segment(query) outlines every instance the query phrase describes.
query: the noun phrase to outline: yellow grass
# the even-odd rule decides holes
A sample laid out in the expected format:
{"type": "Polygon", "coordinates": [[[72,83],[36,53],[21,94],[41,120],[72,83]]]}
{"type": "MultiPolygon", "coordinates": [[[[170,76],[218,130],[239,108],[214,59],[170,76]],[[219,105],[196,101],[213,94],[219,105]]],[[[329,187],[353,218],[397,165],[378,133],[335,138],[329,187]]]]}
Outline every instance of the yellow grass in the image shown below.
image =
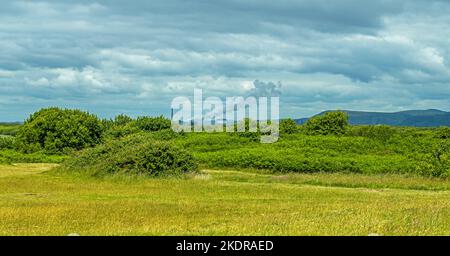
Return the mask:
{"type": "Polygon", "coordinates": [[[447,181],[429,180],[423,178],[395,176],[390,179],[377,176],[313,175],[291,175],[283,176],[251,172],[219,171],[208,171],[183,179],[124,179],[96,180],[44,172],[55,166],[43,164],[22,164],[13,166],[0,166],[0,235],[66,235],[72,233],[83,235],[367,235],[373,233],[384,235],[450,235],[450,194],[447,181]],[[435,191],[409,189],[421,183],[435,191]],[[393,188],[379,188],[383,184],[393,188]]]}

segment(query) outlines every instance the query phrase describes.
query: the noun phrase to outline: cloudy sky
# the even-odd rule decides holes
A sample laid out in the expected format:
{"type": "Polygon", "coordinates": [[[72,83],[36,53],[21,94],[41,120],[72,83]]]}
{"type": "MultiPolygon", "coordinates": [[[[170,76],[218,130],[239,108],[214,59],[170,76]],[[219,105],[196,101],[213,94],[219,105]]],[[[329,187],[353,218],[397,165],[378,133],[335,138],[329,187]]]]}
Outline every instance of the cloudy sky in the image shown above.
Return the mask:
{"type": "Polygon", "coordinates": [[[0,10],[0,121],[22,120],[41,107],[56,106],[85,109],[104,117],[110,117],[120,113],[135,115],[169,114],[172,97],[193,95],[193,88],[203,88],[205,96],[229,96],[246,95],[257,87],[271,82],[281,85],[281,116],[286,117],[305,117],[327,109],[392,111],[435,108],[450,111],[450,2],[421,0],[350,0],[328,1],[284,0],[274,1],[240,0],[221,1],[205,0],[172,0],[132,1],[119,0],[77,1],[16,1],[2,0],[0,10]]]}

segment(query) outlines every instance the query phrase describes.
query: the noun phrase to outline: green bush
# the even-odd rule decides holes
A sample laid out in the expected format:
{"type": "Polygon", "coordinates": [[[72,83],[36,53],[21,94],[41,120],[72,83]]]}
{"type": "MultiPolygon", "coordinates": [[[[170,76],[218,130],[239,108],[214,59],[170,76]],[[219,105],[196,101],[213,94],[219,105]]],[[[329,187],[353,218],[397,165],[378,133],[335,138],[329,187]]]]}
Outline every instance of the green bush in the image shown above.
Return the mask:
{"type": "Polygon", "coordinates": [[[114,119],[113,124],[117,126],[123,126],[128,124],[132,122],[133,122],[133,118],[130,117],[124,114],[119,114],[121,115],[117,115],[114,119]]]}
{"type": "Polygon", "coordinates": [[[138,117],[136,121],[136,125],[140,130],[150,132],[156,131],[160,131],[166,129],[170,129],[171,127],[171,121],[163,116],[158,116],[160,117],[138,117]]]}
{"type": "Polygon", "coordinates": [[[122,125],[116,125],[114,124],[109,127],[110,128],[105,131],[104,137],[107,139],[120,138],[129,135],[137,133],[140,131],[136,126],[134,122],[133,122],[122,125]]]}
{"type": "Polygon", "coordinates": [[[448,176],[450,172],[450,142],[448,141],[443,141],[445,142],[440,142],[433,145],[432,149],[432,153],[431,160],[432,168],[429,168],[429,174],[431,174],[431,176],[438,177],[448,177],[448,176]]]}
{"type": "Polygon", "coordinates": [[[125,115],[118,115],[115,119],[108,122],[107,129],[104,135],[106,139],[116,138],[116,139],[141,132],[156,133],[153,137],[157,137],[159,136],[165,139],[168,139],[176,137],[176,134],[172,131],[171,126],[171,122],[167,119],[162,116],[158,117],[140,117],[135,120],[125,115]]]}
{"type": "Polygon", "coordinates": [[[54,155],[48,155],[41,152],[31,153],[23,153],[13,150],[0,150],[0,162],[1,164],[24,163],[61,163],[64,159],[68,158],[66,156],[54,155]]]}
{"type": "Polygon", "coordinates": [[[103,130],[103,126],[100,120],[95,116],[79,110],[74,110],[54,108],[47,108],[39,111],[30,116],[20,129],[17,135],[17,144],[20,150],[27,152],[35,152],[41,150],[51,153],[62,153],[68,150],[78,150],[98,144],[101,140],[103,130]]]}
{"type": "Polygon", "coordinates": [[[110,140],[93,148],[86,149],[78,153],[73,157],[64,162],[61,170],[74,173],[82,173],[91,176],[102,176],[116,174],[125,174],[149,176],[155,176],[178,175],[184,173],[193,172],[197,170],[197,165],[192,155],[181,147],[171,142],[167,141],[156,140],[148,134],[136,134],[116,140],[110,140]]]}
{"type": "Polygon", "coordinates": [[[352,127],[348,130],[348,134],[352,136],[360,136],[372,139],[380,140],[385,142],[386,141],[393,137],[396,133],[396,132],[395,128],[389,126],[383,125],[375,125],[373,126],[354,126],[352,127]]]}
{"type": "Polygon", "coordinates": [[[5,149],[13,149],[15,146],[15,138],[11,136],[6,136],[0,135],[0,150],[5,149]]]}
{"type": "Polygon", "coordinates": [[[308,120],[304,126],[307,133],[311,135],[340,135],[345,134],[349,125],[347,113],[340,111],[335,111],[333,112],[326,112],[325,114],[313,117],[308,120]]]}
{"type": "Polygon", "coordinates": [[[450,138],[450,127],[441,127],[437,129],[435,133],[435,137],[441,139],[446,139],[450,138]]]}
{"type": "Polygon", "coordinates": [[[432,133],[418,129],[408,129],[408,133],[405,137],[397,128],[393,128],[396,132],[391,138],[386,141],[359,136],[337,136],[333,135],[321,136],[312,136],[301,133],[283,135],[278,142],[271,144],[262,144],[249,138],[237,136],[228,136],[224,133],[190,133],[183,137],[176,138],[174,141],[181,144],[184,148],[190,151],[204,168],[250,168],[271,170],[279,172],[345,172],[374,174],[383,173],[410,174],[439,177],[447,177],[450,170],[450,153],[442,143],[447,142],[434,138],[432,133]],[[421,136],[414,136],[417,132],[421,136]]]}
{"type": "Polygon", "coordinates": [[[0,123],[0,135],[15,136],[20,128],[21,125],[16,123],[0,123]]]}
{"type": "Polygon", "coordinates": [[[285,119],[280,121],[280,134],[293,134],[298,132],[299,131],[299,127],[296,122],[292,119],[285,119]]]}

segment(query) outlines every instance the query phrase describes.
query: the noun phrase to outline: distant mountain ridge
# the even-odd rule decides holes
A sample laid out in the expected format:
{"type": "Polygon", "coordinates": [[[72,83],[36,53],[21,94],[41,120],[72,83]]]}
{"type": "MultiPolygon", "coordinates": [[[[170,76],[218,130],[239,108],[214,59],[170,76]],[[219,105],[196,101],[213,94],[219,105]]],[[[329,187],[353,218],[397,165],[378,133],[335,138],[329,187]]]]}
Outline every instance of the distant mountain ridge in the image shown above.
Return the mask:
{"type": "MultiPolygon", "coordinates": [[[[354,111],[341,110],[348,113],[350,125],[375,125],[382,124],[380,125],[403,126],[428,127],[446,126],[450,126],[450,112],[447,112],[435,109],[430,109],[426,110],[411,110],[396,112],[376,112],[354,111]]],[[[300,119],[296,119],[296,123],[303,124],[310,118],[302,118],[300,119]]],[[[325,111],[318,114],[320,115],[330,111],[325,111]]]]}

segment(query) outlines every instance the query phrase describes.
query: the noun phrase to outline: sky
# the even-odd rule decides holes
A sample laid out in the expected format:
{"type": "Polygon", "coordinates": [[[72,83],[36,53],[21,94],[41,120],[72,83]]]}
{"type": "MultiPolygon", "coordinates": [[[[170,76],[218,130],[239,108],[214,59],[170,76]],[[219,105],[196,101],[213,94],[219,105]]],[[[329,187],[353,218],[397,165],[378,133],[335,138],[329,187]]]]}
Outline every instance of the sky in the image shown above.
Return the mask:
{"type": "Polygon", "coordinates": [[[274,85],[280,93],[280,116],[293,118],[306,117],[328,109],[376,111],[398,111],[410,109],[435,109],[450,111],[450,1],[440,0],[349,0],[329,1],[281,0],[277,1],[247,0],[179,0],[126,1],[122,0],[74,1],[65,0],[45,1],[2,0],[0,8],[0,121],[21,121],[40,108],[52,106],[82,109],[106,118],[122,113],[132,115],[170,115],[170,105],[173,98],[180,96],[192,96],[195,88],[203,89],[203,95],[220,97],[245,96],[274,85]]]}

